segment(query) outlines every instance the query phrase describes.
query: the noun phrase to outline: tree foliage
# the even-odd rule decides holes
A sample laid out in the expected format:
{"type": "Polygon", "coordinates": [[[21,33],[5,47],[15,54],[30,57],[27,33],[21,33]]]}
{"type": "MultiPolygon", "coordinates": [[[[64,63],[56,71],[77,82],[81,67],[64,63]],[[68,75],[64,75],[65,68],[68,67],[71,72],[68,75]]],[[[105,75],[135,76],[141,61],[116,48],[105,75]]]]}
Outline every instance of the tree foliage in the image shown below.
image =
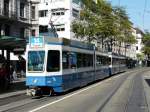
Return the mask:
{"type": "Polygon", "coordinates": [[[82,2],[84,5],[84,6],[80,12],[80,19],[73,21],[72,26],[72,30],[77,38],[85,39],[89,42],[90,42],[96,39],[97,41],[101,41],[103,45],[103,41],[104,41],[110,42],[111,46],[114,41],[116,41],[123,42],[131,44],[135,43],[135,37],[133,37],[132,32],[132,24],[129,20],[129,18],[127,14],[125,9],[122,7],[112,7],[112,5],[104,0],[97,0],[97,3],[93,2],[93,0],[82,0],[82,2]]]}
{"type": "Polygon", "coordinates": [[[144,45],[143,50],[146,55],[148,55],[149,59],[150,57],[150,32],[145,32],[144,36],[142,40],[142,41],[144,45]]]}

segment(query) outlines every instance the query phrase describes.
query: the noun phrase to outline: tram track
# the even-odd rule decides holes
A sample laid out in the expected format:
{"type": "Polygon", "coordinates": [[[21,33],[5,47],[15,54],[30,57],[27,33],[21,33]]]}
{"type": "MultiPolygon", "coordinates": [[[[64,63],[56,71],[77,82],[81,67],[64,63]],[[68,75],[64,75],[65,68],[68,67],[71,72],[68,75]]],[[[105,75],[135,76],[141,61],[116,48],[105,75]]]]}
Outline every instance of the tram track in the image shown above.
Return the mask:
{"type": "Polygon", "coordinates": [[[149,112],[148,108],[148,104],[147,102],[145,93],[144,88],[142,81],[142,77],[141,74],[142,72],[139,73],[134,76],[134,79],[131,86],[132,86],[131,89],[131,91],[128,98],[128,101],[125,106],[125,111],[123,112],[132,112],[134,111],[139,112],[143,111],[141,112],[149,112]]]}
{"type": "MultiPolygon", "coordinates": [[[[68,93],[64,95],[59,96],[47,97],[42,97],[38,99],[32,99],[28,97],[24,99],[26,99],[26,101],[25,102],[21,104],[21,102],[19,105],[15,105],[10,108],[2,110],[4,111],[2,112],[21,112],[25,110],[28,111],[26,110],[30,111],[27,109],[35,108],[40,105],[45,103],[46,105],[46,102],[52,102],[60,99],[64,97],[77,91],[79,91],[81,90],[78,90],[74,91],[70,93],[68,93]]],[[[122,75],[121,73],[119,77],[121,77],[118,84],[117,84],[116,88],[114,88],[112,92],[108,95],[106,96],[108,97],[105,97],[104,101],[100,107],[97,112],[101,112],[107,104],[116,93],[121,87],[124,83],[126,79],[127,79],[130,74],[138,74],[136,73],[140,70],[136,70],[132,71],[124,73],[126,75],[120,76],[122,75]]],[[[111,78],[115,77],[117,76],[114,76],[111,78]]],[[[145,70],[144,68],[143,72],[145,70]]],[[[142,72],[141,70],[140,74],[142,72]]],[[[20,102],[19,100],[18,103],[20,102]]],[[[22,100],[24,100],[23,98],[22,100]]]]}
{"type": "Polygon", "coordinates": [[[28,99],[27,103],[21,104],[19,107],[18,105],[11,108],[7,109],[1,112],[23,112],[25,110],[29,110],[27,109],[32,107],[30,106],[35,107],[36,107],[41,104],[48,101],[52,100],[56,100],[58,98],[54,97],[41,97],[43,98],[35,99],[30,99],[32,98],[28,99]]]}
{"type": "Polygon", "coordinates": [[[106,97],[106,99],[97,111],[98,112],[102,112],[102,111],[104,108],[114,95],[119,89],[128,77],[129,75],[129,74],[124,78],[122,79],[124,80],[121,80],[117,87],[106,97]]]}
{"type": "MultiPolygon", "coordinates": [[[[36,106],[41,104],[42,103],[46,102],[50,100],[56,100],[61,98],[62,97],[64,96],[60,96],[46,97],[42,97],[38,99],[35,98],[34,100],[33,98],[26,96],[25,94],[20,96],[14,97],[9,97],[5,99],[2,99],[6,101],[0,103],[0,107],[3,108],[4,108],[7,103],[7,107],[6,105],[6,109],[1,110],[4,112],[13,112],[24,109],[30,108],[31,104],[33,106],[31,107],[36,107],[36,106]],[[13,101],[18,102],[18,104],[15,105],[14,103],[13,102],[13,101]],[[24,100],[27,100],[25,101],[23,102],[25,103],[19,103],[21,102],[24,100]],[[12,107],[10,108],[7,108],[8,107],[9,107],[10,104],[12,107]],[[14,105],[14,106],[12,106],[11,104],[12,102],[14,105]],[[21,98],[22,96],[22,100],[21,98]]],[[[69,93],[67,94],[73,94],[71,93],[73,92],[69,93]]],[[[114,75],[113,77],[115,77],[114,75]]],[[[79,91],[78,89],[77,91],[79,91]]]]}
{"type": "MultiPolygon", "coordinates": [[[[122,83],[116,87],[112,93],[110,94],[109,95],[107,98],[97,111],[98,112],[142,112],[138,110],[135,111],[132,106],[134,105],[131,106],[131,100],[138,100],[138,104],[141,100],[143,100],[141,97],[140,99],[137,97],[135,98],[134,96],[140,96],[138,95],[140,90],[143,89],[142,80],[140,79],[141,77],[140,75],[144,72],[148,71],[150,70],[146,69],[143,70],[139,72],[138,71],[140,70],[137,70],[133,72],[131,72],[132,76],[131,78],[131,76],[129,77],[130,74],[128,74],[127,78],[126,76],[126,80],[125,78],[122,83]],[[121,91],[123,90],[124,92],[126,91],[130,92],[128,93],[126,92],[125,94],[121,95],[120,99],[125,98],[127,99],[122,99],[125,101],[118,100],[120,98],[117,98],[119,95],[115,95],[121,93],[117,91],[121,91]],[[139,87],[137,86],[141,87],[137,90],[135,90],[139,87]],[[125,86],[125,83],[128,83],[128,85],[126,84],[125,86]],[[118,101],[115,101],[116,98],[118,101]],[[115,109],[117,110],[112,110],[115,109]],[[120,90],[121,88],[122,90],[120,90]],[[137,84],[138,83],[140,84],[137,84]]],[[[140,107],[144,109],[145,106],[147,107],[148,106],[146,102],[145,103],[147,105],[140,105],[142,106],[140,107]]],[[[144,100],[146,101],[145,92],[144,94],[144,100]]],[[[133,105],[136,102],[132,102],[133,105]]],[[[144,112],[149,112],[147,111],[141,111],[144,112]]],[[[144,92],[143,90],[142,92],[144,92]]]]}
{"type": "Polygon", "coordinates": [[[19,94],[21,95],[15,95],[10,97],[4,98],[0,98],[0,106],[5,105],[9,103],[13,103],[12,102],[21,100],[26,99],[29,97],[24,94],[19,94]]]}

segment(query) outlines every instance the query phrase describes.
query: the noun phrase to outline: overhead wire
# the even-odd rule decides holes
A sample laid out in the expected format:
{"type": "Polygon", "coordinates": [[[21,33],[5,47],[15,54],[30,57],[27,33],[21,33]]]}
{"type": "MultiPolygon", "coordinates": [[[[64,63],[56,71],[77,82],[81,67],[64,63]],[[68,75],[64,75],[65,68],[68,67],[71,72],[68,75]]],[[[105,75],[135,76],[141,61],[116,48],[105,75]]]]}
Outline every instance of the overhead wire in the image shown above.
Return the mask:
{"type": "Polygon", "coordinates": [[[120,7],[121,4],[121,0],[118,1],[120,7]]]}
{"type": "Polygon", "coordinates": [[[143,13],[143,29],[144,31],[145,23],[145,16],[147,5],[147,0],[145,0],[143,13]]]}

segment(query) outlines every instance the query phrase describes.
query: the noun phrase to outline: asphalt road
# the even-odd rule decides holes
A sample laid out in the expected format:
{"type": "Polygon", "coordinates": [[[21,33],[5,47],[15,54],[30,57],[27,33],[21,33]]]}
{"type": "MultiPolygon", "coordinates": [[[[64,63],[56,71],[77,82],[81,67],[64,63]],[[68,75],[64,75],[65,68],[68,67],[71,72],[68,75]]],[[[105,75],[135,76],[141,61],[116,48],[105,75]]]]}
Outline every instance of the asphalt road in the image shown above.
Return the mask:
{"type": "Polygon", "coordinates": [[[0,99],[0,111],[9,112],[28,112],[26,111],[35,112],[149,112],[150,106],[150,68],[138,68],[140,69],[131,70],[127,72],[116,75],[112,77],[87,86],[67,93],[63,95],[48,97],[37,98],[33,99],[24,95],[17,96],[4,99],[0,99]]]}

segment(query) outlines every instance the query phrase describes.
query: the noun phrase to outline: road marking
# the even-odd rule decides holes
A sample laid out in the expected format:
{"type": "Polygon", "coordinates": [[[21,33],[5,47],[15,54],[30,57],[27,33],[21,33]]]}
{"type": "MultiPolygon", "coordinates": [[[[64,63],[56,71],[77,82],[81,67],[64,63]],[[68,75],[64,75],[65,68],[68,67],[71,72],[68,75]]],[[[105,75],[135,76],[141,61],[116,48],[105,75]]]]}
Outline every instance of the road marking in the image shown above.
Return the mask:
{"type": "Polygon", "coordinates": [[[61,99],[57,100],[47,104],[37,108],[29,111],[30,112],[35,112],[39,110],[41,110],[41,109],[54,104],[61,101],[71,97],[78,94],[90,89],[95,87],[101,84],[111,80],[114,79],[118,78],[118,77],[126,75],[130,73],[131,72],[132,72],[134,71],[130,71],[130,72],[124,73],[120,75],[118,75],[111,77],[107,80],[105,80],[96,84],[93,85],[84,89],[83,89],[80,91],[74,93],[61,99]]]}

